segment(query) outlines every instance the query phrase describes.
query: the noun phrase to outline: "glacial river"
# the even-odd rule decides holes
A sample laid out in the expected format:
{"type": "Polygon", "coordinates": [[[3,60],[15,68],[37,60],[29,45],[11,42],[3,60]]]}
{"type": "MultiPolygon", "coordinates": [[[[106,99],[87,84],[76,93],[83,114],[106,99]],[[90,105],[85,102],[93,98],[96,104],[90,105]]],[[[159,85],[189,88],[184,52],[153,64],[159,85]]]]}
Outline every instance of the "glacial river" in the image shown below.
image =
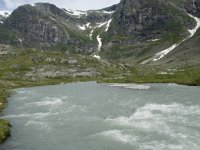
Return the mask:
{"type": "Polygon", "coordinates": [[[0,150],[200,150],[200,87],[191,87],[172,84],[149,84],[141,85],[97,84],[94,82],[86,83],[74,83],[63,85],[48,86],[20,89],[16,89],[13,96],[9,100],[8,108],[4,112],[3,117],[11,122],[12,126],[12,137],[5,143],[0,146],[0,150]]]}

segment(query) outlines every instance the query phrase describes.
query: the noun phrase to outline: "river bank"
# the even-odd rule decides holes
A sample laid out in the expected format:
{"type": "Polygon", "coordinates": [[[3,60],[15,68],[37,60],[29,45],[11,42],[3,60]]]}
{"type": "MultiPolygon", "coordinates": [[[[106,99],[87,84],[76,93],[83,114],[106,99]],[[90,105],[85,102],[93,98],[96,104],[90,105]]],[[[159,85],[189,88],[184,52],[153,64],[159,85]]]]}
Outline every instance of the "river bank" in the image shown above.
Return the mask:
{"type": "MultiPolygon", "coordinates": [[[[73,82],[77,82],[96,81],[102,83],[137,83],[141,84],[146,83],[174,83],[186,85],[199,86],[200,84],[200,65],[189,66],[185,67],[180,67],[175,69],[171,69],[160,66],[141,66],[111,62],[100,60],[87,56],[75,55],[56,51],[48,52],[31,49],[27,50],[15,51],[9,49],[7,54],[0,57],[1,58],[0,65],[0,114],[6,108],[7,100],[12,93],[12,89],[17,89],[15,88],[49,85],[61,84],[73,82]]],[[[4,120],[0,120],[0,143],[4,141],[10,134],[9,133],[10,124],[4,120]]]]}

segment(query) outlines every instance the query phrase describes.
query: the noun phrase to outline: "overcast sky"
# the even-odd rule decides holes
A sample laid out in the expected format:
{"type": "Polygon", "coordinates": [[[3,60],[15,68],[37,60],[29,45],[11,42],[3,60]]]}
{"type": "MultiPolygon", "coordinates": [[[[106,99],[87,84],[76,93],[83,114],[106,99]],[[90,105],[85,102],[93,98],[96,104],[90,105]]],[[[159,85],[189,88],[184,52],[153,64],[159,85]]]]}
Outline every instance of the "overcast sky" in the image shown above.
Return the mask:
{"type": "Polygon", "coordinates": [[[39,2],[46,2],[54,4],[61,8],[68,8],[78,10],[85,10],[94,9],[98,9],[113,5],[114,4],[119,3],[120,0],[0,0],[0,10],[12,10],[21,5],[26,4],[31,4],[39,2]]]}

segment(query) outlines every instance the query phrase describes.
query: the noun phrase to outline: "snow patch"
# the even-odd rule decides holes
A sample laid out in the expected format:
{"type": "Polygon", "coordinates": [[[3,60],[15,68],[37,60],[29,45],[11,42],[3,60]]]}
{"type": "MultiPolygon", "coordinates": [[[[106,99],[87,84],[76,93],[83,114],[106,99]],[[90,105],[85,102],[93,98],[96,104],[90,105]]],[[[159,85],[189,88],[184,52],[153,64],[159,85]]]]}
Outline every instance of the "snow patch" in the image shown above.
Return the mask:
{"type": "Polygon", "coordinates": [[[106,22],[100,23],[98,23],[98,28],[102,28],[101,27],[106,25],[107,24],[107,20],[106,22]]]}
{"type": "Polygon", "coordinates": [[[19,40],[21,43],[23,41],[20,37],[19,40]]]}
{"type": "Polygon", "coordinates": [[[88,28],[92,27],[91,26],[91,23],[87,23],[85,26],[88,28]]]}
{"type": "Polygon", "coordinates": [[[190,37],[189,38],[193,37],[197,31],[200,27],[200,19],[196,17],[191,15],[192,14],[188,14],[191,18],[195,19],[195,20],[197,23],[196,27],[194,29],[190,30],[191,29],[187,30],[190,32],[190,37]]]}
{"type": "Polygon", "coordinates": [[[82,30],[86,30],[86,28],[84,24],[83,26],[77,25],[77,26],[78,28],[82,30]]]}
{"type": "Polygon", "coordinates": [[[104,11],[102,12],[108,14],[112,14],[116,11],[104,11]]]}
{"type": "Polygon", "coordinates": [[[106,27],[105,32],[107,32],[109,28],[112,21],[112,19],[110,19],[107,23],[106,27]]]}
{"type": "Polygon", "coordinates": [[[100,51],[102,46],[102,38],[101,40],[100,35],[97,36],[98,46],[98,51],[100,51]]]}
{"type": "Polygon", "coordinates": [[[107,32],[109,28],[112,21],[112,19],[110,19],[110,20],[102,23],[98,23],[98,28],[102,28],[100,27],[106,26],[105,32],[107,32]]]}
{"type": "Polygon", "coordinates": [[[86,29],[91,27],[91,25],[90,27],[91,23],[88,23],[84,25],[77,25],[78,28],[82,30],[86,30],[86,29]]]}
{"type": "Polygon", "coordinates": [[[82,15],[86,15],[87,17],[87,12],[86,11],[74,10],[68,9],[64,9],[65,12],[70,15],[77,16],[79,19],[82,15]]]}
{"type": "Polygon", "coordinates": [[[33,6],[31,7],[35,7],[37,5],[34,3],[29,5],[33,6]]]}
{"type": "Polygon", "coordinates": [[[159,39],[150,39],[152,40],[147,40],[150,41],[155,42],[161,40],[159,39]]]}
{"type": "Polygon", "coordinates": [[[3,21],[0,21],[1,24],[3,24],[3,21]]]}
{"type": "Polygon", "coordinates": [[[91,40],[92,40],[92,36],[93,36],[94,29],[92,30],[91,31],[89,35],[90,39],[91,40]]]}
{"type": "Polygon", "coordinates": [[[95,54],[94,56],[93,54],[93,57],[100,60],[102,58],[100,56],[95,54]]]}
{"type": "Polygon", "coordinates": [[[38,128],[36,129],[50,129],[50,128],[47,122],[42,122],[36,121],[30,120],[32,121],[28,121],[25,125],[26,127],[29,126],[37,126],[38,128]]]}
{"type": "Polygon", "coordinates": [[[141,64],[145,64],[153,60],[154,62],[159,60],[166,56],[167,54],[176,48],[185,41],[189,39],[194,36],[197,31],[200,27],[200,18],[198,18],[190,14],[188,14],[190,17],[194,19],[197,23],[195,28],[193,29],[189,29],[188,31],[190,34],[190,36],[184,39],[179,43],[178,44],[174,44],[170,47],[156,54],[155,55],[153,58],[143,61],[141,64]]]}
{"type": "Polygon", "coordinates": [[[170,52],[180,45],[181,44],[175,44],[170,47],[160,52],[155,55],[153,61],[157,61],[161,59],[170,52]]]}

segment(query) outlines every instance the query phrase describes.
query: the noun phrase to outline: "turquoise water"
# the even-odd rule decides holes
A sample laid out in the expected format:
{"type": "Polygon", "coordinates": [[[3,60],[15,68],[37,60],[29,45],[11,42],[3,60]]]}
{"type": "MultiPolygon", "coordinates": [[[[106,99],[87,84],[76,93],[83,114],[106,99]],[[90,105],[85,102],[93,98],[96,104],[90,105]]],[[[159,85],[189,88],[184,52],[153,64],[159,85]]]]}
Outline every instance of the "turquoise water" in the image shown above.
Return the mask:
{"type": "Polygon", "coordinates": [[[121,85],[97,84],[93,82],[87,83],[76,83],[61,85],[29,88],[21,89],[17,89],[14,95],[10,98],[8,107],[4,113],[4,118],[9,120],[13,126],[12,129],[12,137],[4,144],[0,146],[0,150],[180,150],[200,150],[200,88],[183,86],[172,84],[152,84],[139,86],[137,85],[121,85]]]}

